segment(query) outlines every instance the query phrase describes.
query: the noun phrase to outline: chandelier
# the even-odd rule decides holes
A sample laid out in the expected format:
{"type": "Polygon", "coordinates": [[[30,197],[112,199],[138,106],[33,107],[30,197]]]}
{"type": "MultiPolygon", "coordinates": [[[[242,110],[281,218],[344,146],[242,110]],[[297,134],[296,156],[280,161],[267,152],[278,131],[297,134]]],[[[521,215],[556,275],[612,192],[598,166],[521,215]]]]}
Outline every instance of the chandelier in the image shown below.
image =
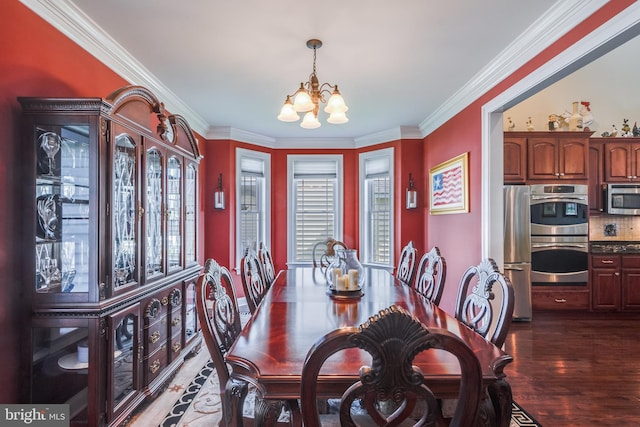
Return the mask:
{"type": "Polygon", "coordinates": [[[327,121],[332,124],[341,124],[349,121],[345,114],[348,109],[338,89],[338,86],[327,83],[320,85],[316,73],[316,51],[322,46],[322,42],[317,39],[310,39],[306,44],[308,48],[313,49],[313,70],[307,82],[300,82],[300,88],[292,95],[287,95],[285,102],[278,116],[278,119],[285,122],[293,122],[300,119],[299,113],[306,113],[300,125],[302,127],[308,129],[320,128],[321,124],[318,119],[319,103],[326,103],[324,111],[329,114],[327,121]],[[325,99],[325,94],[330,94],[328,100],[325,99]],[[334,91],[329,91],[330,87],[334,91]]]}

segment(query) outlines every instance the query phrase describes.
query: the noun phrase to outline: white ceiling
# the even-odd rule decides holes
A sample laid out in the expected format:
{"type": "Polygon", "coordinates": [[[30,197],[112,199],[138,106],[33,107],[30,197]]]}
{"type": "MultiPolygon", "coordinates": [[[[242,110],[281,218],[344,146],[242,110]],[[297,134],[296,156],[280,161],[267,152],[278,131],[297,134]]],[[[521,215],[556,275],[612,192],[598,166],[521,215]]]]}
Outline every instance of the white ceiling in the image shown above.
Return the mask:
{"type": "Polygon", "coordinates": [[[405,0],[398,2],[363,0],[310,2],[193,0],[189,1],[161,0],[20,0],[134,84],[142,84],[153,90],[172,112],[182,114],[198,132],[206,137],[231,136],[239,140],[259,140],[268,145],[290,140],[351,140],[357,143],[375,135],[398,133],[405,137],[422,137],[436,127],[603,4],[604,0],[447,0],[405,0]],[[328,125],[324,111],[320,115],[321,127],[314,130],[301,129],[297,123],[282,123],[275,118],[287,94],[291,94],[311,74],[313,53],[305,44],[309,38],[321,38],[323,46],[317,53],[317,72],[320,82],[337,83],[349,107],[349,124],[328,125]]]}

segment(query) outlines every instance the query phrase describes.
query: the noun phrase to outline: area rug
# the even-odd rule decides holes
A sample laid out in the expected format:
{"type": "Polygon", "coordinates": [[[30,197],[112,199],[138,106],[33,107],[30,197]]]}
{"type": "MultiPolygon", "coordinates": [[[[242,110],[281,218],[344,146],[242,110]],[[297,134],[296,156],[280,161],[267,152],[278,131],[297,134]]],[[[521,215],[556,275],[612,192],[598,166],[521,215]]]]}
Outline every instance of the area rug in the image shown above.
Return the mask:
{"type": "MultiPolygon", "coordinates": [[[[209,359],[185,388],[183,393],[176,401],[159,425],[159,427],[200,427],[217,425],[222,416],[221,403],[218,392],[219,387],[213,363],[209,359]]],[[[516,403],[514,401],[512,411],[512,416],[510,427],[542,427],[535,419],[516,403]]]]}

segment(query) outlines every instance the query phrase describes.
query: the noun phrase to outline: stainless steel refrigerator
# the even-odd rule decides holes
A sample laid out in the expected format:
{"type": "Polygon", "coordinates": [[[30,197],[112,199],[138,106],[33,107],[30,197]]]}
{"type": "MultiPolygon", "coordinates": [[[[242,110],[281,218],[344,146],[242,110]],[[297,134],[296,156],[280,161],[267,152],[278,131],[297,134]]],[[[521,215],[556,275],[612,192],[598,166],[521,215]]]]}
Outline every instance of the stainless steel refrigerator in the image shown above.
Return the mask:
{"type": "Polygon", "coordinates": [[[530,212],[530,187],[526,185],[504,185],[504,273],[510,280],[514,288],[515,300],[513,316],[514,320],[530,321],[532,316],[531,297],[531,261],[530,212]]]}

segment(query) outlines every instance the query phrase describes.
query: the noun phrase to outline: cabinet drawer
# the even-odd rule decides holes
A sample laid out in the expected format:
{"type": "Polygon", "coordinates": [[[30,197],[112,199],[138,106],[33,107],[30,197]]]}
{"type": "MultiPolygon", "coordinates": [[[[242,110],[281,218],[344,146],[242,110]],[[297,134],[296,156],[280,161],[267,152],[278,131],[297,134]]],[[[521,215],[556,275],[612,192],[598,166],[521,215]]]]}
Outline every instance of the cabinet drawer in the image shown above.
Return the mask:
{"type": "Polygon", "coordinates": [[[170,314],[169,325],[170,331],[170,335],[172,336],[182,331],[182,314],[181,310],[175,310],[170,314]]]}
{"type": "Polygon", "coordinates": [[[534,309],[549,310],[569,310],[582,309],[587,310],[589,307],[589,294],[588,290],[582,290],[578,291],[536,291],[532,292],[532,305],[534,309]]]}
{"type": "MultiPolygon", "coordinates": [[[[620,256],[616,255],[592,255],[591,258],[592,264],[592,268],[604,268],[602,267],[611,268],[617,268],[620,264],[620,256]]],[[[640,264],[640,256],[639,258],[639,266],[640,264]]]]}
{"type": "Polygon", "coordinates": [[[624,268],[640,268],[640,255],[626,255],[622,256],[622,264],[624,268]]]}
{"type": "Polygon", "coordinates": [[[147,357],[144,362],[145,378],[145,384],[147,385],[151,383],[163,370],[167,364],[167,360],[166,341],[164,344],[152,354],[147,357]]]}
{"type": "Polygon", "coordinates": [[[172,361],[179,357],[182,349],[182,333],[178,333],[172,337],[171,340],[169,350],[169,361],[172,361]]]}
{"type": "Polygon", "coordinates": [[[144,330],[144,338],[145,354],[150,354],[154,352],[157,348],[163,344],[166,344],[167,338],[167,320],[164,316],[144,330]]]}

